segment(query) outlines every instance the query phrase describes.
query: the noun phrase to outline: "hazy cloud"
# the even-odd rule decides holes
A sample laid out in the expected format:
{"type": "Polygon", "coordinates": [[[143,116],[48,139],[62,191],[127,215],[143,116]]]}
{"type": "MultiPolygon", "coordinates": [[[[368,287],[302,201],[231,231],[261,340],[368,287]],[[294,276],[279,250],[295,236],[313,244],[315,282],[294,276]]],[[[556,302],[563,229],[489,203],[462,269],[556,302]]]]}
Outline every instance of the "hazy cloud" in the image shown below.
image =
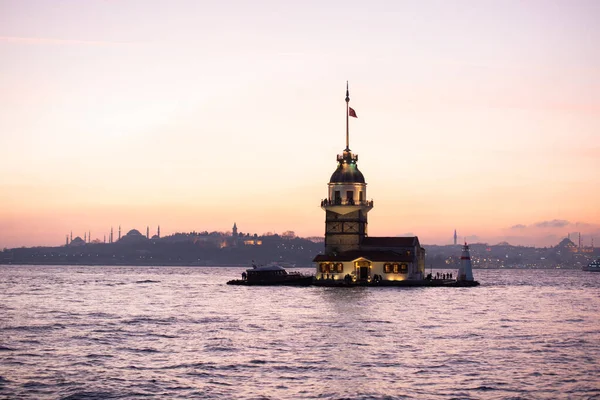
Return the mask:
{"type": "Polygon", "coordinates": [[[554,219],[555,220],[548,221],[544,221],[535,223],[533,226],[539,228],[561,228],[570,225],[570,222],[566,220],[562,220],[554,219]]]}
{"type": "Polygon", "coordinates": [[[305,53],[299,52],[281,52],[277,53],[278,56],[289,57],[301,57],[305,56],[305,53]]]}
{"type": "Polygon", "coordinates": [[[512,230],[520,230],[540,228],[563,228],[568,227],[571,229],[577,228],[589,231],[592,229],[596,229],[599,227],[597,224],[593,224],[584,222],[576,222],[574,223],[567,220],[555,219],[552,220],[542,221],[529,225],[521,224],[517,224],[512,226],[507,229],[512,230]]]}
{"type": "Polygon", "coordinates": [[[133,44],[133,42],[103,41],[90,41],[86,40],[64,39],[37,37],[22,37],[4,36],[0,36],[0,43],[13,43],[35,45],[86,45],[103,46],[122,45],[133,44]]]}

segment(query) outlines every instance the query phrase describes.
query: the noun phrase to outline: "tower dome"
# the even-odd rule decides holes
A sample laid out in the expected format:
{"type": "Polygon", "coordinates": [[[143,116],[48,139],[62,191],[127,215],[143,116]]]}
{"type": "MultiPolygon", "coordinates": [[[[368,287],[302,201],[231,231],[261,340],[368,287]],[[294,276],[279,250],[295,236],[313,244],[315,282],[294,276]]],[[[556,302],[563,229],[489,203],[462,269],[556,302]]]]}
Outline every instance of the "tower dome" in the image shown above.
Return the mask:
{"type": "Polygon", "coordinates": [[[330,179],[330,183],[366,183],[363,174],[358,170],[357,164],[358,156],[353,154],[347,149],[346,149],[343,154],[337,156],[338,165],[337,168],[332,175],[330,179]]]}

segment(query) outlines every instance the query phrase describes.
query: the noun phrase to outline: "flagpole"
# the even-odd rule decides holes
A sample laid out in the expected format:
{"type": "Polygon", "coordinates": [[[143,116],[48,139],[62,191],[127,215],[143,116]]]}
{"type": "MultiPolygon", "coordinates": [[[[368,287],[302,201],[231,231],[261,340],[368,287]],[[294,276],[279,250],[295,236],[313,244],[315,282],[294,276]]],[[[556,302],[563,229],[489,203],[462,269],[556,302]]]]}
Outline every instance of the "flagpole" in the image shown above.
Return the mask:
{"type": "Polygon", "coordinates": [[[347,80],[347,85],[346,96],[345,100],[347,105],[346,112],[346,150],[349,151],[349,101],[349,97],[348,82],[347,80]]]}

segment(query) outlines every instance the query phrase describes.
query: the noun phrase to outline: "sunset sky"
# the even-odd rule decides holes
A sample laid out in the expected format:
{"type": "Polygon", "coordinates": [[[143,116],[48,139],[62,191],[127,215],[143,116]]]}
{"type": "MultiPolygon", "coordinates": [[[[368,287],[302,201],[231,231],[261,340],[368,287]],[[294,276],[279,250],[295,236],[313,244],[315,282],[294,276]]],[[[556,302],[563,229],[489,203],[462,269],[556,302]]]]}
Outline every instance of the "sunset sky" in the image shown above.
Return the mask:
{"type": "Polygon", "coordinates": [[[64,244],[67,232],[102,239],[111,227],[155,232],[159,223],[163,236],[178,231],[229,231],[235,221],[242,232],[259,233],[292,230],[303,237],[324,235],[324,213],[319,206],[336,165],[335,158],[345,147],[345,84],[349,79],[351,103],[359,116],[350,125],[350,147],[357,155],[375,207],[369,214],[369,233],[373,236],[418,235],[423,244],[450,244],[454,230],[471,241],[551,246],[571,232],[581,232],[586,246],[592,236],[600,247],[600,1],[507,1],[361,1],[39,0],[0,0],[0,247],[64,244]]]}

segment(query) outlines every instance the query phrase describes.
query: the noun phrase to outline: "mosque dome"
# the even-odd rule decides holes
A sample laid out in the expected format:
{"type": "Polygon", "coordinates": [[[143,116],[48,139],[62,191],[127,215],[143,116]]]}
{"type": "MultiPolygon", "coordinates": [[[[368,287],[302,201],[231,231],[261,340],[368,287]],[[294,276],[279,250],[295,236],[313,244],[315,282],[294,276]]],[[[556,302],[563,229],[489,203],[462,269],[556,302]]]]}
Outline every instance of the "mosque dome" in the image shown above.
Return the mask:
{"type": "Polygon", "coordinates": [[[73,239],[70,243],[71,246],[79,246],[84,245],[86,244],[84,240],[81,237],[77,236],[77,237],[73,239]]]}
{"type": "Polygon", "coordinates": [[[357,156],[346,150],[343,155],[339,155],[337,159],[338,163],[337,169],[335,170],[330,179],[330,183],[366,183],[363,174],[359,170],[357,166],[357,156]]]}
{"type": "Polygon", "coordinates": [[[140,242],[146,240],[147,240],[146,236],[141,233],[137,229],[133,229],[129,231],[128,232],[128,233],[120,239],[128,243],[135,242],[140,242]]]}

